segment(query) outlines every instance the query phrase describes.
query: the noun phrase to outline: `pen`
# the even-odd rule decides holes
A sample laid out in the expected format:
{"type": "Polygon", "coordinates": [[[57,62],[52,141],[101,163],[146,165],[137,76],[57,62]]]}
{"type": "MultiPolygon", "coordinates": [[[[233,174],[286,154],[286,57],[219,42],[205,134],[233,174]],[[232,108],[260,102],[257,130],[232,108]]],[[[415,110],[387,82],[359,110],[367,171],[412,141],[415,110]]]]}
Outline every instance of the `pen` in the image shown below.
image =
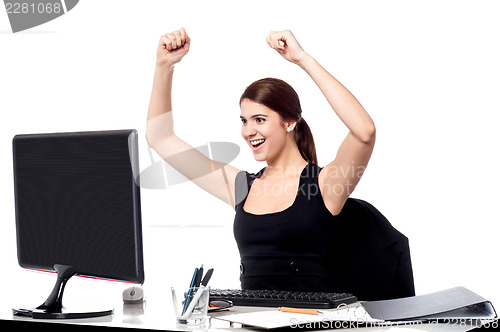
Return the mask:
{"type": "Polygon", "coordinates": [[[198,270],[194,285],[193,287],[199,287],[200,285],[203,274],[203,263],[200,268],[198,270]]]}
{"type": "Polygon", "coordinates": [[[214,269],[212,268],[208,270],[203,279],[201,283],[202,285],[206,286],[208,283],[213,273],[214,269]]]}
{"type": "Polygon", "coordinates": [[[212,268],[210,269],[209,269],[201,282],[201,284],[189,305],[189,306],[182,316],[182,320],[188,318],[191,314],[193,310],[204,291],[213,273],[213,268],[212,268]]]}
{"type": "Polygon", "coordinates": [[[323,314],[323,312],[316,310],[308,309],[304,309],[285,307],[278,307],[278,310],[284,312],[296,313],[305,314],[316,315],[323,314]]]}
{"type": "Polygon", "coordinates": [[[192,288],[194,287],[198,274],[198,268],[195,268],[195,269],[190,285],[186,298],[182,312],[183,316],[186,311],[188,307],[190,300],[192,296],[192,288]]]}

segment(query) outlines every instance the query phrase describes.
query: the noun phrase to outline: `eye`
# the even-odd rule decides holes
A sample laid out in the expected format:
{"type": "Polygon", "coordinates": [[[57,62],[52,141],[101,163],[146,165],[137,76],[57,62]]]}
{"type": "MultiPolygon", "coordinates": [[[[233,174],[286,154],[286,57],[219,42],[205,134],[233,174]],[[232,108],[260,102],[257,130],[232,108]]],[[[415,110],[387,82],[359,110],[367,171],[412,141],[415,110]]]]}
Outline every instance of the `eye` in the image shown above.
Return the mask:
{"type": "Polygon", "coordinates": [[[246,124],[247,122],[247,120],[243,118],[240,118],[240,119],[242,123],[242,124],[246,124]]]}
{"type": "Polygon", "coordinates": [[[258,123],[262,123],[265,122],[266,119],[264,118],[259,117],[257,118],[256,119],[257,124],[258,123]]]}

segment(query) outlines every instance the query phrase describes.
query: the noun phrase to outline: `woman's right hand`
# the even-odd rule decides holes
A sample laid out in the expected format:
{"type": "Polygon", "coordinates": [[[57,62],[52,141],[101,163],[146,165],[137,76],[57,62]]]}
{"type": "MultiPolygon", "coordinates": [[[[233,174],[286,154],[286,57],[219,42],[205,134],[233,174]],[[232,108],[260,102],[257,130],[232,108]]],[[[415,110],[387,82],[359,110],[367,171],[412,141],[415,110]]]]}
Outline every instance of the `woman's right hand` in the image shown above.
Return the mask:
{"type": "Polygon", "coordinates": [[[181,61],[182,58],[188,53],[190,45],[190,39],[186,32],[184,28],[166,34],[161,37],[159,43],[157,51],[157,65],[170,67],[181,61]]]}

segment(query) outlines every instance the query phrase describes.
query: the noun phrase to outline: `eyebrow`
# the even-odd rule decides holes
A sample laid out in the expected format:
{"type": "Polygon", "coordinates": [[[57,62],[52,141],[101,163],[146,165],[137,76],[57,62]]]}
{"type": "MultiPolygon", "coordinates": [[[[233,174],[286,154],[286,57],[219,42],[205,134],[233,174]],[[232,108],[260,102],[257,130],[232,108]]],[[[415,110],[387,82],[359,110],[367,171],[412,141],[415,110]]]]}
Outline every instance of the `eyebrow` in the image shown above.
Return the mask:
{"type": "MultiPolygon", "coordinates": [[[[249,118],[264,117],[268,117],[268,115],[262,114],[256,114],[254,115],[253,115],[249,118]]],[[[240,119],[246,119],[242,116],[240,116],[240,119]]]]}

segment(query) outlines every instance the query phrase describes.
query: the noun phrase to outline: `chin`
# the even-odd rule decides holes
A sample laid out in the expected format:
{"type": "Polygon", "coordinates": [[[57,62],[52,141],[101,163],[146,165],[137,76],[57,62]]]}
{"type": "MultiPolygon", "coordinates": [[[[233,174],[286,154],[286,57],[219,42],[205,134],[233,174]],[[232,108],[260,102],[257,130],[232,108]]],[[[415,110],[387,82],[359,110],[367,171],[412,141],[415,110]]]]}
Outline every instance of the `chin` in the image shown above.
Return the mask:
{"type": "Polygon", "coordinates": [[[260,161],[259,162],[268,160],[268,153],[263,153],[266,151],[252,151],[253,156],[256,161],[260,161]]]}
{"type": "Polygon", "coordinates": [[[255,155],[254,153],[254,158],[255,160],[261,162],[261,161],[265,161],[268,159],[263,156],[255,155]]]}

